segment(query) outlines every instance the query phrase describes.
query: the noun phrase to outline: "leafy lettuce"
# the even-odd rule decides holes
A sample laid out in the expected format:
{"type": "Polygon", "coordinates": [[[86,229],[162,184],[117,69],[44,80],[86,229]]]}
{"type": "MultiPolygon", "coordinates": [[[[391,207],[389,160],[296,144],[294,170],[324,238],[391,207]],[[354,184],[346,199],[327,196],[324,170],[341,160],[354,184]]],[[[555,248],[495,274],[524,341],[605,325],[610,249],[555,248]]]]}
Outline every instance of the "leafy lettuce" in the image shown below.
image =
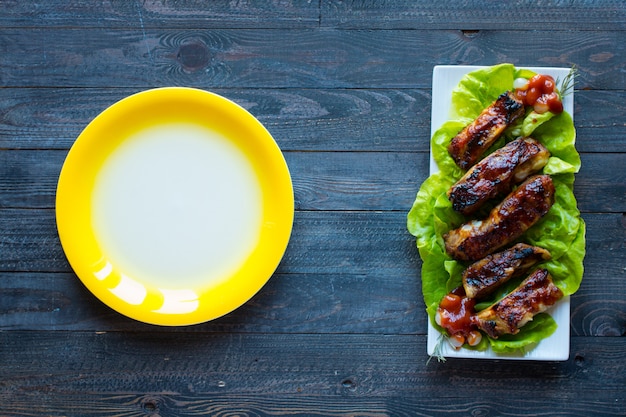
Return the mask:
{"type": "MultiPolygon", "coordinates": [[[[509,63],[473,71],[463,78],[452,94],[451,118],[436,131],[431,139],[431,152],[439,170],[424,181],[419,190],[413,205],[407,217],[407,227],[410,233],[415,236],[418,250],[423,263],[421,272],[423,296],[431,322],[444,333],[435,323],[434,318],[440,300],[450,291],[461,284],[461,274],[468,264],[454,260],[446,254],[442,235],[468,220],[453,210],[445,192],[464,174],[447,152],[447,146],[451,140],[461,129],[472,121],[503,92],[512,89],[514,80],[519,77],[528,78],[535,74],[528,70],[519,70],[509,63]]],[[[520,241],[539,246],[551,251],[552,259],[541,265],[550,271],[556,285],[568,296],[578,290],[582,279],[585,250],[585,224],[581,218],[573,192],[574,177],[581,165],[580,157],[575,147],[575,130],[571,116],[565,112],[555,115],[551,113],[538,114],[529,110],[524,118],[508,129],[492,150],[519,136],[531,136],[545,145],[552,154],[543,172],[551,175],[556,189],[555,203],[547,214],[521,237],[520,241]]],[[[483,343],[478,347],[483,350],[489,344],[494,352],[507,352],[532,348],[537,343],[554,332],[557,323],[546,313],[539,315],[516,335],[501,337],[497,339],[487,338],[488,343],[483,343]]],[[[477,309],[486,307],[514,288],[518,282],[511,282],[487,300],[477,305],[477,309]]]]}

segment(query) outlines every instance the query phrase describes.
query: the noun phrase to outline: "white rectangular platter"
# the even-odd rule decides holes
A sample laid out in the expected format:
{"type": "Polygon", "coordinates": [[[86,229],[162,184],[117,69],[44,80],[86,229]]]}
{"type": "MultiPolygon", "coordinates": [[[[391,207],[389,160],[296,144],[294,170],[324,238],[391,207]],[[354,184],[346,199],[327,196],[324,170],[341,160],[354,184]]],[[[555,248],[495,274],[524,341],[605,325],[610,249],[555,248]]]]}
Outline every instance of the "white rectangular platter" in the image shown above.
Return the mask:
{"type": "MultiPolygon", "coordinates": [[[[458,350],[454,349],[449,343],[442,343],[439,352],[443,357],[486,359],[521,360],[554,361],[563,361],[569,359],[570,337],[570,297],[566,296],[546,312],[554,318],[558,326],[556,331],[549,337],[543,340],[533,349],[524,353],[497,354],[490,349],[483,351],[475,351],[463,348],[458,350]]],[[[433,72],[432,97],[431,132],[431,137],[440,126],[447,121],[449,117],[452,92],[463,76],[470,72],[482,68],[479,66],[435,66],[433,72]]],[[[521,67],[517,68],[527,68],[537,73],[547,74],[559,80],[565,79],[571,68],[539,67],[521,67]]],[[[432,356],[439,341],[441,334],[428,322],[427,353],[432,356]]],[[[573,117],[573,91],[563,99],[564,110],[573,117]]],[[[438,172],[438,168],[432,157],[431,151],[430,164],[430,173],[438,172]]]]}

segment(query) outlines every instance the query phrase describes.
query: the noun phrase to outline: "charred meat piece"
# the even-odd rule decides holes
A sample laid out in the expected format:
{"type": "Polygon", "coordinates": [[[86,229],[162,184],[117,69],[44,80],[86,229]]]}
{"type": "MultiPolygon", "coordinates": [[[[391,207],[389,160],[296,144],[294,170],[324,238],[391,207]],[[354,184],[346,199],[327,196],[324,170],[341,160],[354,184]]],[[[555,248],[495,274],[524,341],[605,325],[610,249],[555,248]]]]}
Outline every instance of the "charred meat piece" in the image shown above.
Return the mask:
{"type": "Polygon", "coordinates": [[[523,102],[516,97],[512,92],[509,91],[502,94],[488,107],[470,124],[454,137],[448,147],[448,151],[458,166],[465,170],[475,164],[489,147],[500,137],[504,130],[518,118],[523,115],[525,111],[523,102]]]}
{"type": "Polygon", "coordinates": [[[488,217],[483,220],[473,220],[443,235],[446,251],[454,259],[464,261],[477,261],[505,246],[519,237],[549,211],[554,202],[554,185],[549,175],[536,175],[529,178],[515,190],[510,193],[501,203],[492,209],[488,217]]]}
{"type": "Polygon", "coordinates": [[[493,338],[506,334],[516,334],[529,321],[537,314],[543,312],[556,303],[563,295],[562,291],[555,286],[548,271],[544,269],[538,269],[528,277],[513,291],[505,297],[472,317],[473,324],[493,338]]]}
{"type": "Polygon", "coordinates": [[[540,170],[547,164],[550,153],[543,145],[531,138],[519,138],[492,153],[474,166],[448,191],[448,196],[455,210],[465,215],[469,215],[473,213],[489,200],[500,195],[510,192],[513,186],[521,182],[530,175],[540,170]]]}
{"type": "Polygon", "coordinates": [[[542,261],[549,260],[551,256],[549,252],[542,248],[521,243],[501,252],[495,253],[484,258],[470,265],[464,272],[462,276],[463,287],[468,298],[481,298],[491,293],[497,288],[512,278],[523,275],[533,266],[542,261]]]}

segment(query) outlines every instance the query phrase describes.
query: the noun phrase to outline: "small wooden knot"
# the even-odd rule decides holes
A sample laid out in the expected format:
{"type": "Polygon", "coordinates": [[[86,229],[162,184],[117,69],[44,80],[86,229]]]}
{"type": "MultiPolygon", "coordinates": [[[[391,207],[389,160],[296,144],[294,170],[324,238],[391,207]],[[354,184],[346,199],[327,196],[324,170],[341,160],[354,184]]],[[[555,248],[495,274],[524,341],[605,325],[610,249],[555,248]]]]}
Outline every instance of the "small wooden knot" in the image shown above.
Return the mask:
{"type": "Polygon", "coordinates": [[[580,355],[576,355],[574,359],[575,364],[580,367],[584,366],[585,362],[585,360],[584,356],[580,355]]]}
{"type": "Polygon", "coordinates": [[[477,30],[461,30],[461,31],[463,35],[464,36],[468,38],[472,38],[476,37],[479,33],[481,31],[477,30]]]}
{"type": "Polygon", "coordinates": [[[342,385],[344,388],[352,390],[355,389],[356,385],[352,380],[348,379],[347,379],[343,381],[342,380],[342,385]]]}
{"type": "Polygon", "coordinates": [[[203,43],[199,41],[195,41],[181,45],[178,50],[177,55],[177,60],[181,65],[185,71],[194,72],[203,69],[208,65],[210,58],[208,47],[203,43]]]}
{"type": "Polygon", "coordinates": [[[147,412],[151,413],[158,410],[159,406],[159,404],[157,400],[152,398],[147,398],[142,401],[142,408],[147,412]]]}

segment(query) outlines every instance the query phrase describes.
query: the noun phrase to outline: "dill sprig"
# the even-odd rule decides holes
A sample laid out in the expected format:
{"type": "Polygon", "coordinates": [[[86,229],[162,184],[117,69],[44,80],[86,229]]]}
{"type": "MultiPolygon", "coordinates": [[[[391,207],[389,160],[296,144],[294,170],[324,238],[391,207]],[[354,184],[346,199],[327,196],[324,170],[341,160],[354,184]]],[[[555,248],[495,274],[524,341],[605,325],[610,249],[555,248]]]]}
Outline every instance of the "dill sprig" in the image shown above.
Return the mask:
{"type": "Polygon", "coordinates": [[[447,336],[442,333],[440,333],[439,337],[435,346],[433,350],[433,354],[431,355],[430,356],[426,363],[428,366],[428,363],[432,360],[430,359],[436,358],[438,362],[442,363],[447,361],[443,353],[444,347],[444,343],[448,342],[447,341],[447,336]]]}
{"type": "Polygon", "coordinates": [[[562,98],[568,96],[574,92],[575,80],[578,75],[578,70],[574,65],[565,77],[561,81],[558,77],[556,81],[557,88],[561,97],[562,98]]]}

